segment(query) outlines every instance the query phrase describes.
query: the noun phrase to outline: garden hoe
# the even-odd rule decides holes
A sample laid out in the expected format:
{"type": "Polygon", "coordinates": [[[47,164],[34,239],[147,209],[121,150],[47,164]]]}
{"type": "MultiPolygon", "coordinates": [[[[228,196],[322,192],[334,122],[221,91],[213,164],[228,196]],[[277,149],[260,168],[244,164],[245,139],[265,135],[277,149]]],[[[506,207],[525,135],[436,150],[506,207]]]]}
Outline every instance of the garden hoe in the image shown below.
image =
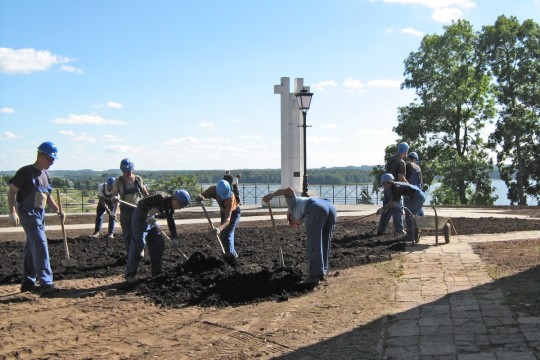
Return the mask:
{"type": "Polygon", "coordinates": [[[272,223],[274,230],[278,238],[279,244],[279,253],[282,267],[285,267],[284,261],[282,248],[281,243],[281,239],[277,230],[273,214],[272,208],[270,202],[268,202],[268,207],[272,223]]]}
{"type": "MultiPolygon", "coordinates": [[[[61,259],[61,264],[65,267],[70,267],[77,266],[77,262],[73,259],[70,258],[69,248],[68,247],[67,236],[65,228],[64,217],[62,217],[61,220],[61,226],[63,237],[63,241],[65,253],[65,259],[61,259]]],[[[62,212],[62,208],[60,195],[60,191],[61,190],[57,189],[57,195],[59,211],[62,212]]]]}

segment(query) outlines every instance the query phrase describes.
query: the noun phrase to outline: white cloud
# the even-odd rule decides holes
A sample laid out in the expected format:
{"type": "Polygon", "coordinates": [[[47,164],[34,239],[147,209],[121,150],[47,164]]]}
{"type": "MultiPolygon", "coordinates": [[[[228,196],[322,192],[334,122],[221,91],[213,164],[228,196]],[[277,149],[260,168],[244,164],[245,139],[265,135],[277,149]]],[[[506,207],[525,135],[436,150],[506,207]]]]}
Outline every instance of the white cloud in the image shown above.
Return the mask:
{"type": "Polygon", "coordinates": [[[261,138],[261,136],[257,134],[258,135],[241,135],[237,137],[244,140],[256,140],[261,138]]]}
{"type": "Polygon", "coordinates": [[[121,103],[110,101],[109,100],[106,104],[106,107],[112,109],[119,109],[123,108],[123,105],[121,103]]]}
{"type": "Polygon", "coordinates": [[[81,74],[83,73],[83,70],[72,66],[64,65],[60,67],[61,72],[62,71],[74,73],[81,74]]]}
{"type": "Polygon", "coordinates": [[[433,20],[443,23],[448,23],[461,17],[462,17],[462,11],[476,7],[476,3],[471,0],[381,0],[386,3],[409,5],[415,5],[422,6],[433,9],[432,16],[433,20]]]}
{"type": "Polygon", "coordinates": [[[338,126],[334,123],[328,123],[324,125],[322,125],[323,130],[324,129],[336,129],[337,127],[338,126]]]}
{"type": "Polygon", "coordinates": [[[15,50],[8,48],[0,48],[0,73],[17,74],[29,74],[35,72],[49,70],[53,65],[70,63],[76,60],[73,59],[56,55],[46,50],[24,49],[15,50]]]}
{"type": "Polygon", "coordinates": [[[391,88],[395,88],[399,89],[401,84],[401,81],[397,80],[385,79],[377,79],[379,80],[375,80],[369,81],[367,85],[373,87],[391,88]]]}
{"type": "Polygon", "coordinates": [[[216,125],[214,123],[203,120],[203,121],[200,122],[199,127],[210,130],[214,130],[216,127],[216,125]]]}
{"type": "Polygon", "coordinates": [[[109,142],[117,142],[121,140],[115,135],[111,134],[107,134],[102,136],[103,139],[109,142]]]}
{"type": "Polygon", "coordinates": [[[93,143],[97,141],[94,137],[88,136],[84,133],[79,134],[74,131],[70,130],[59,130],[59,133],[63,135],[67,136],[71,138],[71,140],[78,142],[82,142],[93,143]]]}
{"type": "Polygon", "coordinates": [[[128,145],[109,145],[104,148],[107,152],[111,152],[123,154],[128,154],[142,151],[143,150],[139,147],[135,147],[128,145]]]}
{"type": "Polygon", "coordinates": [[[15,112],[15,110],[11,108],[7,107],[3,108],[0,108],[0,113],[9,114],[11,114],[15,112]]]}
{"type": "Polygon", "coordinates": [[[409,27],[401,30],[401,33],[406,34],[415,35],[413,36],[421,37],[425,34],[413,28],[409,27]]]}
{"type": "Polygon", "coordinates": [[[4,133],[0,135],[0,140],[12,140],[20,138],[20,137],[14,134],[13,132],[9,131],[5,131],[4,133]]]}
{"type": "Polygon", "coordinates": [[[56,124],[58,124],[81,125],[79,124],[92,125],[126,125],[127,123],[126,121],[114,119],[107,119],[102,117],[98,115],[88,114],[84,114],[78,115],[74,114],[70,114],[67,118],[57,118],[51,121],[56,124]]]}
{"type": "Polygon", "coordinates": [[[194,137],[184,137],[182,138],[173,138],[166,141],[165,142],[164,144],[167,145],[186,144],[194,144],[199,142],[199,140],[194,137]]]}
{"type": "Polygon", "coordinates": [[[432,18],[436,21],[442,23],[449,23],[453,20],[456,20],[462,17],[462,12],[460,9],[454,8],[435,8],[432,14],[432,18]]]}
{"type": "Polygon", "coordinates": [[[325,89],[330,87],[334,88],[337,87],[337,82],[333,80],[326,80],[322,81],[312,85],[316,90],[321,91],[325,91],[325,89]]]}
{"type": "Polygon", "coordinates": [[[348,90],[352,92],[356,92],[365,93],[364,85],[358,80],[352,78],[348,78],[343,82],[343,86],[347,88],[348,90]]]}

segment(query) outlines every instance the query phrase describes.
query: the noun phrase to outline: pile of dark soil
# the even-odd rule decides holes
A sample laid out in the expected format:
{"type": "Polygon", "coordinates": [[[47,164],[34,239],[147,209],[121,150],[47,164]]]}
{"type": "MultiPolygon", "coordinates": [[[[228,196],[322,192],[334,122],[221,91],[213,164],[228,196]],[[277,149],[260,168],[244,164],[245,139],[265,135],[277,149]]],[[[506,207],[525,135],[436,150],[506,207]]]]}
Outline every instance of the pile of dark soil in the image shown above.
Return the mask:
{"type": "MultiPolygon", "coordinates": [[[[294,228],[278,226],[278,236],[268,222],[240,224],[236,234],[236,248],[240,256],[240,266],[232,267],[223,261],[217,240],[199,225],[179,225],[179,231],[182,235],[181,250],[188,256],[188,260],[171,249],[167,249],[164,258],[164,272],[153,278],[149,275],[149,260],[140,263],[138,275],[140,282],[130,290],[123,283],[118,285],[122,289],[135,291],[159,304],[170,306],[200,305],[205,306],[225,306],[245,304],[266,300],[282,301],[312,290],[312,287],[301,286],[297,283],[308,274],[305,250],[305,236],[302,227],[294,228]],[[280,246],[282,250],[285,267],[281,263],[280,246]]],[[[347,268],[390,259],[397,252],[404,250],[405,244],[391,234],[375,236],[377,222],[370,219],[340,218],[338,222],[331,248],[330,267],[332,276],[339,276],[339,270],[347,268]]],[[[77,266],[68,268],[62,266],[61,261],[64,257],[62,239],[49,239],[49,250],[55,279],[95,278],[123,274],[127,262],[122,237],[111,240],[95,239],[85,235],[69,239],[71,257],[77,261],[77,266]]],[[[487,218],[476,219],[454,218],[453,223],[459,235],[478,233],[492,233],[531,230],[540,230],[540,221],[534,220],[487,218]]],[[[20,260],[23,243],[19,241],[2,241],[0,245],[0,253],[5,254],[0,265],[0,284],[21,282],[20,260]]]]}

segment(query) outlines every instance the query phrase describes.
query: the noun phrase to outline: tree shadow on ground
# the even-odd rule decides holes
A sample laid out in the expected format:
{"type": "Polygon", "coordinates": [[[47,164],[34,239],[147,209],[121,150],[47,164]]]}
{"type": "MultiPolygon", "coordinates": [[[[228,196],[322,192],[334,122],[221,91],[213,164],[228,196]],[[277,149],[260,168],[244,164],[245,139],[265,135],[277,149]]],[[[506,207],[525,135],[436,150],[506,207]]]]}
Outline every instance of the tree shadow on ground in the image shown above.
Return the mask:
{"type": "Polygon", "coordinates": [[[515,275],[469,289],[451,293],[435,301],[417,306],[405,311],[380,318],[346,333],[274,358],[283,360],[314,359],[458,359],[535,359],[540,358],[540,315],[540,275],[540,265],[515,275]],[[512,312],[512,304],[507,304],[506,292],[522,293],[525,287],[530,301],[529,308],[534,315],[512,312]]]}

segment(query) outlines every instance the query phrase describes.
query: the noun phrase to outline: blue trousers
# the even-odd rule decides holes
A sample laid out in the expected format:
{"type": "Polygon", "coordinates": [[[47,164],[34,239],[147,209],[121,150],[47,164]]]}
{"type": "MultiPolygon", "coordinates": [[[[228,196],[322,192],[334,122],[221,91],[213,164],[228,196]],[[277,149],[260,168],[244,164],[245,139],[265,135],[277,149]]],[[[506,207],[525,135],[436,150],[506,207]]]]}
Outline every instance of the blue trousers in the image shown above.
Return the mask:
{"type": "Polygon", "coordinates": [[[131,240],[131,230],[132,216],[134,212],[135,208],[122,204],[120,207],[121,212],[120,213],[120,219],[123,236],[125,246],[127,254],[129,255],[129,251],[131,240]]]}
{"type": "MultiPolygon", "coordinates": [[[[229,225],[221,232],[219,236],[222,243],[226,252],[238,257],[238,255],[235,249],[234,242],[235,231],[239,223],[241,216],[241,210],[239,206],[237,206],[236,210],[232,211],[231,215],[231,219],[229,225]]],[[[220,214],[221,218],[221,221],[224,222],[225,214],[222,210],[220,214]]]]}
{"type": "MultiPolygon", "coordinates": [[[[403,213],[403,207],[400,201],[400,205],[390,208],[386,212],[381,214],[378,227],[378,233],[384,233],[389,222],[391,217],[393,219],[394,229],[394,233],[401,233],[404,227],[402,215],[403,213]]],[[[386,189],[385,187],[384,191],[383,202],[383,206],[390,202],[392,198],[392,193],[391,189],[386,189]]]]}
{"type": "Polygon", "coordinates": [[[131,225],[131,241],[128,254],[128,258],[126,272],[126,277],[133,277],[136,275],[139,263],[141,259],[141,251],[147,246],[151,264],[151,271],[154,276],[162,271],[162,262],[165,249],[165,238],[154,228],[149,226],[146,222],[142,222],[138,219],[139,213],[137,209],[134,210],[131,225]]]}
{"type": "MultiPolygon", "coordinates": [[[[423,204],[426,198],[426,194],[421,191],[416,191],[413,197],[404,197],[404,204],[414,216],[423,216],[424,214],[423,208],[423,204]]],[[[413,223],[412,218],[408,211],[406,211],[406,220],[407,232],[409,236],[413,236],[413,223]]]]}
{"type": "Polygon", "coordinates": [[[331,241],[336,222],[337,216],[336,209],[328,200],[320,199],[310,199],[307,204],[304,215],[304,223],[306,231],[307,241],[307,249],[308,267],[309,275],[316,276],[326,275],[329,267],[328,262],[331,241]]]}
{"type": "MultiPolygon", "coordinates": [[[[98,202],[96,213],[95,228],[95,232],[99,232],[102,226],[103,218],[103,216],[106,211],[105,207],[103,206],[101,202],[98,202]]],[[[114,234],[115,222],[114,217],[109,215],[108,229],[108,233],[106,234],[110,235],[114,234]]],[[[112,202],[109,202],[105,201],[105,203],[111,212],[113,212],[114,208],[112,202]]]]}
{"type": "Polygon", "coordinates": [[[31,211],[20,209],[18,211],[21,224],[26,234],[26,241],[22,256],[22,283],[33,284],[38,282],[40,286],[49,285],[53,284],[53,276],[50,262],[47,239],[45,232],[45,212],[41,209],[35,209],[31,211]]]}

